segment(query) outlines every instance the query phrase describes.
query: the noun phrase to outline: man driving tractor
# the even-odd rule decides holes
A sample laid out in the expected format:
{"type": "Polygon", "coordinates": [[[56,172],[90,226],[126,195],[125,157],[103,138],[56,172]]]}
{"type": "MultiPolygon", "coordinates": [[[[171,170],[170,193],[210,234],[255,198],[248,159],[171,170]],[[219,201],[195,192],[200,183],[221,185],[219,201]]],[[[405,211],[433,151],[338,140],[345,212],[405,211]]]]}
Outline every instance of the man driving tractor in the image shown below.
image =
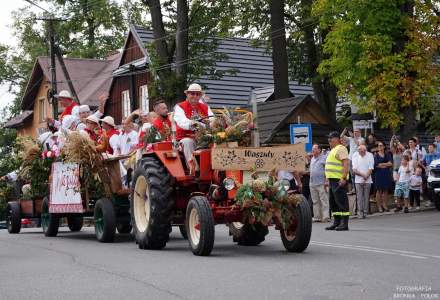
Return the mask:
{"type": "Polygon", "coordinates": [[[209,119],[215,117],[208,105],[201,100],[203,93],[201,86],[199,84],[193,83],[185,90],[186,100],[177,104],[174,109],[174,120],[176,123],[176,138],[183,149],[184,156],[191,174],[194,174],[197,165],[194,159],[193,154],[196,148],[195,137],[194,133],[198,127],[206,127],[206,122],[209,122],[209,119]]]}

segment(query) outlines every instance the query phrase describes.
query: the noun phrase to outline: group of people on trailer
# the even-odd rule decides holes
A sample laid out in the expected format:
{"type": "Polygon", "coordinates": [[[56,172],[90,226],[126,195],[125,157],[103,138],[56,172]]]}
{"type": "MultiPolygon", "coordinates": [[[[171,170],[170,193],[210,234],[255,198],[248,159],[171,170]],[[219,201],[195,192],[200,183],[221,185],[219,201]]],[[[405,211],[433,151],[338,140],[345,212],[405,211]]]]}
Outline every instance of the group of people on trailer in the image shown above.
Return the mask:
{"type": "Polygon", "coordinates": [[[99,100],[99,106],[97,112],[91,112],[89,105],[78,105],[69,92],[65,90],[61,91],[57,96],[60,106],[65,108],[58,121],[48,119],[48,125],[49,131],[39,136],[38,141],[43,145],[45,150],[51,152],[53,156],[58,156],[62,147],[70,133],[76,131],[91,139],[95,144],[98,151],[108,156],[128,155],[141,148],[147,147],[144,136],[153,132],[163,141],[172,141],[172,131],[175,130],[175,136],[185,157],[190,174],[195,171],[196,164],[192,154],[196,148],[195,131],[199,126],[204,127],[214,115],[207,103],[202,100],[203,90],[199,84],[193,83],[185,91],[186,99],[174,106],[174,112],[170,114],[167,105],[163,99],[156,100],[153,105],[153,111],[145,112],[138,109],[122,120],[121,126],[116,125],[113,117],[104,115],[104,108],[108,95],[100,95],[99,100]],[[140,119],[136,124],[135,119],[140,119]]]}

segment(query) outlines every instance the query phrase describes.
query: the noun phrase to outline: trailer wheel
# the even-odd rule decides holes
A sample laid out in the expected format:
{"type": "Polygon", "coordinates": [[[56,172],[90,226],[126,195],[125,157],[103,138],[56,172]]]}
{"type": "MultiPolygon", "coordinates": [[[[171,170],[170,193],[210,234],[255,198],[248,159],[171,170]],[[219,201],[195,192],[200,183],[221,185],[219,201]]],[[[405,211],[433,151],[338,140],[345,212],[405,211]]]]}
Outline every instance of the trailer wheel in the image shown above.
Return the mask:
{"type": "Polygon", "coordinates": [[[69,228],[71,232],[77,232],[81,230],[83,226],[83,218],[82,214],[75,214],[73,215],[69,215],[67,218],[67,223],[69,228]]]}
{"type": "Polygon", "coordinates": [[[303,252],[307,248],[310,241],[312,229],[312,219],[310,207],[308,203],[304,198],[298,205],[296,209],[296,228],[293,234],[289,234],[281,228],[280,233],[282,242],[287,251],[292,252],[303,252]]]}
{"type": "Polygon", "coordinates": [[[265,237],[268,233],[268,227],[259,223],[255,224],[245,224],[238,222],[234,222],[229,224],[229,234],[233,236],[233,241],[238,243],[238,245],[247,246],[257,246],[265,240],[265,237]]]}
{"type": "Polygon", "coordinates": [[[6,219],[8,231],[11,234],[15,234],[20,232],[21,228],[21,216],[20,203],[16,201],[12,201],[14,202],[9,202],[7,206],[7,215],[6,219]]]}
{"type": "Polygon", "coordinates": [[[181,234],[181,235],[186,241],[188,238],[188,237],[185,225],[179,225],[179,230],[181,234]]]}
{"type": "Polygon", "coordinates": [[[114,208],[112,201],[106,198],[102,198],[97,201],[95,205],[94,212],[95,230],[95,234],[98,241],[103,242],[113,242],[115,236],[116,228],[116,220],[114,208]]]}
{"type": "Polygon", "coordinates": [[[208,256],[211,252],[213,248],[215,236],[214,220],[209,202],[205,196],[194,196],[189,201],[186,212],[186,229],[188,236],[189,244],[194,255],[203,256],[208,256]]]}
{"type": "Polygon", "coordinates": [[[132,227],[130,223],[118,223],[116,226],[118,233],[122,234],[126,234],[131,232],[132,231],[132,227]]]}
{"type": "Polygon", "coordinates": [[[49,213],[49,201],[48,197],[44,197],[42,204],[41,221],[41,227],[42,225],[44,235],[48,237],[53,237],[57,235],[59,229],[60,221],[59,217],[55,214],[51,213],[49,213]]]}
{"type": "Polygon", "coordinates": [[[172,178],[159,160],[153,157],[146,157],[140,162],[133,175],[132,191],[130,197],[130,202],[133,230],[136,241],[140,249],[161,249],[165,247],[169,239],[169,235],[172,229],[171,224],[171,215],[174,204],[174,199],[172,195],[173,189],[172,178]]]}

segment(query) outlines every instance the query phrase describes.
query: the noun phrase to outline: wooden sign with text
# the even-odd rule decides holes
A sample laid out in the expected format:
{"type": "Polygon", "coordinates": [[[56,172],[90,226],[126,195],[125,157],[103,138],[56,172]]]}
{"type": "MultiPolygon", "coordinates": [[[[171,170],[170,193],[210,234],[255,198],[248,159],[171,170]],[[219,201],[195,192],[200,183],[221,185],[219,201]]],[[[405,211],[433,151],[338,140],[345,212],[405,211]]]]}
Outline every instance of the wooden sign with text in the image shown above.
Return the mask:
{"type": "Polygon", "coordinates": [[[229,148],[217,147],[212,149],[212,168],[215,170],[249,170],[254,169],[257,171],[286,170],[291,171],[305,171],[306,155],[303,144],[290,145],[273,147],[263,147],[255,148],[249,147],[229,148]]]}

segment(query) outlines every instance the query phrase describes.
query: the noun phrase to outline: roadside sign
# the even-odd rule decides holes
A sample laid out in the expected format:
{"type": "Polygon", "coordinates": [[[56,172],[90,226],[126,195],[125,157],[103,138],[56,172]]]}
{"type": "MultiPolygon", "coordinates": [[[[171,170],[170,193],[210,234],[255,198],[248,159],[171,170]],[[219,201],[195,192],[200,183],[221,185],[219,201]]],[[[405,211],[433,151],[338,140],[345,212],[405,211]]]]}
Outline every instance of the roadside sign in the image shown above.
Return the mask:
{"type": "Polygon", "coordinates": [[[291,144],[293,144],[304,143],[306,152],[310,152],[312,149],[312,128],[310,123],[304,123],[302,124],[290,124],[290,138],[291,144]]]}
{"type": "Polygon", "coordinates": [[[368,129],[372,128],[372,126],[374,122],[374,120],[353,120],[353,128],[362,129],[368,129]]]}

